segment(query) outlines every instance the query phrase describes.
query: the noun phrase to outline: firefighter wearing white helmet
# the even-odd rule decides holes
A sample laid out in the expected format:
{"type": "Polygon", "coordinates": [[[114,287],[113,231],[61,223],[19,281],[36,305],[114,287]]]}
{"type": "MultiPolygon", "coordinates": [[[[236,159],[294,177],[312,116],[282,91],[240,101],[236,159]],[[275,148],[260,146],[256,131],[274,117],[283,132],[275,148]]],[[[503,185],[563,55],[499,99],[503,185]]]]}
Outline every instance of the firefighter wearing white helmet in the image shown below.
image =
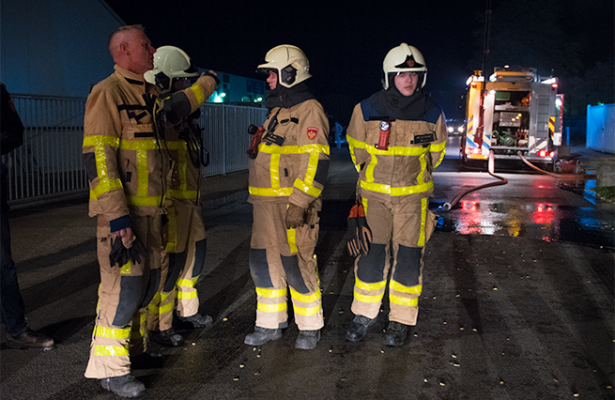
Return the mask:
{"type": "Polygon", "coordinates": [[[269,87],[265,103],[269,114],[263,126],[256,129],[262,140],[254,140],[248,153],[251,157],[249,168],[249,202],[253,204],[253,223],[249,264],[257,295],[256,320],[254,332],[246,335],[245,344],[256,346],[281,337],[283,329],[288,326],[287,298],[290,293],[299,334],[295,344],[296,348],[308,350],[317,345],[324,322],[315,251],[319,230],[319,212],[322,205],[322,194],[329,166],[328,120],[322,107],[310,91],[305,82],[310,77],[308,60],[302,50],[293,45],[281,45],[270,50],[258,70],[268,74],[267,82],[269,87]]]}
{"type": "Polygon", "coordinates": [[[165,141],[166,149],[163,153],[168,159],[171,170],[167,175],[164,207],[166,212],[168,237],[165,250],[162,254],[161,283],[147,310],[147,325],[150,339],[165,346],[179,346],[183,341],[183,337],[175,332],[173,326],[173,312],[177,309],[178,317],[191,327],[203,327],[212,323],[212,317],[198,313],[199,302],[195,285],[204,266],[206,245],[206,236],[200,203],[200,191],[203,179],[202,168],[204,164],[201,145],[201,132],[195,121],[200,115],[199,105],[211,96],[219,81],[212,71],[199,77],[194,84],[189,83],[199,75],[189,56],[182,50],[173,46],[164,46],[157,49],[154,59],[154,69],[144,74],[147,80],[156,84],[163,92],[156,102],[155,113],[157,129],[165,141]]]}
{"type": "Polygon", "coordinates": [[[309,62],[303,51],[298,47],[291,45],[280,45],[268,51],[265,57],[265,62],[257,66],[257,69],[266,71],[271,70],[275,70],[278,77],[278,83],[284,87],[290,88],[306,80],[311,77],[309,70],[309,62]]]}
{"type": "Polygon", "coordinates": [[[376,322],[388,282],[390,310],[383,344],[390,346],[402,346],[406,340],[409,326],[416,325],[418,313],[418,300],[422,290],[424,249],[435,227],[436,217],[428,208],[429,198],[433,192],[433,171],[441,162],[444,156],[447,134],[444,115],[440,106],[428,95],[423,92],[427,70],[423,55],[414,47],[403,43],[388,52],[383,63],[383,89],[356,105],[347,132],[347,137],[352,160],[359,174],[358,194],[364,207],[367,223],[372,233],[372,241],[366,255],[359,255],[355,260],[355,278],[354,297],[351,309],[355,316],[345,335],[348,340],[358,342],[364,338],[369,327],[376,322]]]}

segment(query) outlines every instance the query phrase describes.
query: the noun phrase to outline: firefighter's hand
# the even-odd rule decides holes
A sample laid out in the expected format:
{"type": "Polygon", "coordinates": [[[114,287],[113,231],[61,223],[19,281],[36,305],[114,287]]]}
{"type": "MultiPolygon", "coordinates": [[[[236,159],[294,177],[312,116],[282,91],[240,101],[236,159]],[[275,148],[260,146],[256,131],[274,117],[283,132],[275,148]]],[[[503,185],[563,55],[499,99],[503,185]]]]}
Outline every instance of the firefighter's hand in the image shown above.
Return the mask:
{"type": "Polygon", "coordinates": [[[305,216],[306,210],[303,208],[292,203],[290,203],[287,211],[285,220],[287,229],[302,227],[305,223],[305,216]]]}

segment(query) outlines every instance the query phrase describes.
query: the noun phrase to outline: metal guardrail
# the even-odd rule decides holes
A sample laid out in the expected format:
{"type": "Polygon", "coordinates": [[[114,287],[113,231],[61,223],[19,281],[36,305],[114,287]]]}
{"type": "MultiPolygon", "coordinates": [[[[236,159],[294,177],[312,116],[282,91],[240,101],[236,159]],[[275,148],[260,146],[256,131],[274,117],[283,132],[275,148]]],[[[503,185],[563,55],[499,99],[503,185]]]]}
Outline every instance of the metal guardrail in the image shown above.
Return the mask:
{"type": "MultiPolygon", "coordinates": [[[[83,193],[87,195],[88,186],[86,174],[82,164],[83,123],[86,98],[76,98],[12,94],[11,96],[25,128],[23,145],[1,158],[9,169],[9,201],[12,206],[38,201],[56,200],[68,195],[83,193]]],[[[250,124],[261,125],[265,119],[266,109],[251,107],[206,103],[201,106],[201,116],[198,123],[203,129],[203,145],[210,153],[210,165],[204,169],[204,176],[214,176],[248,169],[248,158],[246,154],[251,138],[247,133],[247,128],[250,124]]]]}

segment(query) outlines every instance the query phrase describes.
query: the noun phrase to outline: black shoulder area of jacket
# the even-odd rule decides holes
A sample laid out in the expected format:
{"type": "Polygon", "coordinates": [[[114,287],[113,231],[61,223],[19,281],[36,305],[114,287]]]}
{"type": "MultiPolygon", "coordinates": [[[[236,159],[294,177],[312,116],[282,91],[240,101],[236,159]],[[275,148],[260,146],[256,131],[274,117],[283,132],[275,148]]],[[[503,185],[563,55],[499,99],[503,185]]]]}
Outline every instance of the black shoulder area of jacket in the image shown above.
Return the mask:
{"type": "Polygon", "coordinates": [[[374,108],[369,98],[365,99],[360,104],[364,119],[364,121],[373,121],[375,120],[386,121],[390,120],[390,117],[382,115],[374,108]]]}

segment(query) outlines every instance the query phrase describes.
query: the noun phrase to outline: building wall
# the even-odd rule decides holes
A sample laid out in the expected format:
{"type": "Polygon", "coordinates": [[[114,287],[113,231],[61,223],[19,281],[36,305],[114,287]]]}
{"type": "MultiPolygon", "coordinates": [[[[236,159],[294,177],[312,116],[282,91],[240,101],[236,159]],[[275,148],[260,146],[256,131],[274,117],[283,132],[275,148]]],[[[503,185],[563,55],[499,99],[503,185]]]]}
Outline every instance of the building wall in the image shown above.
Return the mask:
{"type": "Polygon", "coordinates": [[[0,49],[0,79],[11,93],[59,96],[84,97],[89,93],[90,87],[112,73],[114,64],[108,50],[108,39],[111,32],[125,23],[103,0],[1,0],[0,5],[0,49]]]}

